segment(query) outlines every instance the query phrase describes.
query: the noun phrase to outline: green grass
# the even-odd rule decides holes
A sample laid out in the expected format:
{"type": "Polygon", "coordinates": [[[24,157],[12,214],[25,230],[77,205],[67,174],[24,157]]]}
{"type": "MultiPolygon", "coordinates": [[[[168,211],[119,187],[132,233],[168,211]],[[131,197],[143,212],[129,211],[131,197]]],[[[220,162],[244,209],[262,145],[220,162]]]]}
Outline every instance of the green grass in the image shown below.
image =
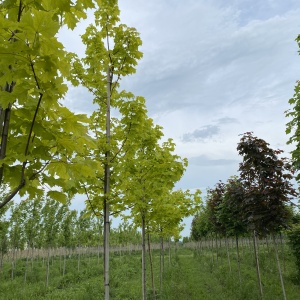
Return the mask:
{"type": "MultiPolygon", "coordinates": [[[[215,250],[203,249],[189,249],[180,247],[176,252],[173,248],[169,259],[167,250],[165,256],[165,268],[163,286],[164,290],[160,291],[159,275],[159,251],[153,251],[156,296],[158,300],[202,300],[245,300],[259,299],[256,270],[252,250],[245,247],[241,253],[241,283],[239,277],[235,248],[230,248],[231,267],[230,271],[225,247],[219,250],[217,255],[215,250]]],[[[78,272],[78,256],[67,257],[65,276],[62,275],[63,257],[54,257],[50,262],[49,287],[45,285],[46,279],[47,263],[40,258],[28,263],[28,271],[26,283],[24,283],[25,259],[17,261],[13,281],[11,277],[11,263],[6,260],[3,265],[0,280],[0,299],[6,300],[39,299],[70,299],[74,300],[103,299],[103,275],[102,258],[98,261],[97,255],[91,256],[81,256],[80,268],[78,272]]],[[[111,299],[122,300],[141,300],[141,252],[111,254],[110,269],[111,267],[110,282],[111,299]]],[[[264,300],[269,300],[283,299],[277,265],[273,251],[261,246],[259,255],[262,280],[263,284],[264,300]]],[[[293,258],[286,249],[283,263],[281,259],[287,298],[291,300],[299,299],[300,291],[300,281],[296,274],[296,269],[293,258]]],[[[148,299],[152,299],[152,291],[148,264],[147,277],[148,299]]]]}

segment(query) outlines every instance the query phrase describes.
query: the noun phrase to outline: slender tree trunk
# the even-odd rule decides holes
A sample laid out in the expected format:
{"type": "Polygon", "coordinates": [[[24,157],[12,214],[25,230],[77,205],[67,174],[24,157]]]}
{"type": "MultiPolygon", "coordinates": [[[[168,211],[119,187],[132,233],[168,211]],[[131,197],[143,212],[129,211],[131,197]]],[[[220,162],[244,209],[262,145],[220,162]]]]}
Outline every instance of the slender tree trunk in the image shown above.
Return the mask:
{"type": "Polygon", "coordinates": [[[214,249],[213,236],[211,236],[210,245],[211,253],[212,257],[211,255],[212,260],[212,264],[214,267],[214,249]]]}
{"type": "Polygon", "coordinates": [[[50,261],[50,246],[48,246],[48,249],[47,262],[46,278],[46,287],[48,287],[49,281],[49,277],[50,261]]]}
{"type": "Polygon", "coordinates": [[[62,256],[62,250],[63,249],[59,248],[59,263],[60,261],[59,266],[59,270],[61,274],[62,271],[62,263],[63,265],[62,256]]]}
{"type": "Polygon", "coordinates": [[[252,259],[254,259],[254,253],[255,252],[251,251],[251,239],[249,236],[248,241],[248,242],[250,253],[251,260],[252,259]]]}
{"type": "Polygon", "coordinates": [[[63,277],[65,276],[66,264],[66,250],[65,248],[64,254],[63,269],[63,275],[62,273],[63,277]]]}
{"type": "MultiPolygon", "coordinates": [[[[0,153],[0,158],[1,160],[5,158],[6,154],[7,141],[8,139],[9,127],[11,111],[11,107],[12,107],[11,103],[9,103],[7,108],[3,109],[0,105],[0,124],[1,128],[0,129],[1,138],[0,153]]],[[[4,167],[2,163],[0,166],[0,185],[2,184],[3,176],[3,169],[4,167]]],[[[10,92],[12,91],[11,85],[6,84],[5,89],[5,91],[10,92]]]]}
{"type": "Polygon", "coordinates": [[[280,233],[280,237],[279,235],[280,239],[280,241],[281,249],[282,259],[281,257],[283,264],[283,268],[284,272],[286,268],[285,261],[285,251],[282,235],[281,231],[280,233]]]}
{"type": "Polygon", "coordinates": [[[13,281],[14,277],[15,263],[15,254],[16,250],[14,246],[13,251],[11,265],[11,278],[13,281]]]}
{"type": "Polygon", "coordinates": [[[239,248],[238,235],[236,235],[236,243],[237,259],[238,267],[239,279],[240,285],[241,283],[241,277],[240,262],[240,257],[239,248]]]}
{"type": "Polygon", "coordinates": [[[34,257],[33,253],[34,251],[34,247],[32,244],[31,251],[31,273],[33,269],[33,263],[34,257]]]}
{"type": "Polygon", "coordinates": [[[216,251],[216,255],[217,265],[218,263],[219,253],[218,252],[219,248],[218,250],[218,236],[219,235],[215,234],[215,243],[216,251]]]}
{"type": "Polygon", "coordinates": [[[266,243],[267,249],[268,254],[270,254],[269,244],[268,237],[267,235],[266,239],[266,243]]]}
{"type": "Polygon", "coordinates": [[[155,283],[154,277],[153,264],[153,259],[151,250],[150,239],[150,235],[149,233],[147,234],[148,246],[149,256],[150,266],[151,280],[152,284],[153,300],[156,300],[156,296],[155,283]]]}
{"type": "Polygon", "coordinates": [[[259,259],[257,246],[257,242],[256,233],[254,229],[253,233],[253,237],[254,251],[255,260],[256,264],[256,268],[258,281],[259,288],[260,298],[263,299],[263,290],[262,286],[260,270],[259,263],[259,259]]]}
{"type": "Polygon", "coordinates": [[[110,220],[110,215],[109,198],[108,200],[110,189],[110,131],[110,109],[111,87],[111,83],[112,79],[110,67],[108,65],[107,74],[107,92],[106,115],[106,140],[107,150],[105,154],[106,158],[105,166],[104,187],[104,280],[105,300],[109,300],[110,296],[109,291],[109,242],[110,220]]]}
{"type": "Polygon", "coordinates": [[[162,235],[160,238],[160,295],[162,295],[163,289],[163,285],[164,269],[164,241],[162,235]]]}
{"type": "Polygon", "coordinates": [[[78,257],[78,261],[77,266],[78,272],[80,272],[80,268],[81,258],[80,248],[79,247],[78,257]]]}
{"type": "Polygon", "coordinates": [[[147,299],[146,288],[146,256],[145,239],[145,217],[143,213],[142,216],[142,300],[146,300],[147,299]]]}
{"type": "Polygon", "coordinates": [[[273,242],[276,258],[278,268],[281,284],[283,295],[284,300],[288,299],[286,297],[286,295],[285,288],[283,279],[281,267],[278,253],[278,249],[274,233],[272,236],[273,238],[273,242]]]}
{"type": "Polygon", "coordinates": [[[99,264],[100,258],[100,240],[98,243],[97,259],[98,264],[99,264]]]}
{"type": "Polygon", "coordinates": [[[229,268],[230,272],[231,275],[232,272],[231,265],[230,256],[228,242],[227,234],[225,237],[225,242],[227,255],[229,268]]]}
{"type": "Polygon", "coordinates": [[[171,238],[169,237],[168,241],[168,245],[169,251],[168,250],[169,254],[169,267],[171,264],[171,238]]]}
{"type": "Polygon", "coordinates": [[[239,246],[241,246],[238,248],[242,248],[242,257],[245,257],[245,251],[243,243],[243,238],[239,240],[241,241],[241,242],[239,246]]]}
{"type": "Polygon", "coordinates": [[[28,246],[26,257],[25,269],[24,274],[24,284],[26,284],[27,276],[28,267],[29,255],[30,248],[28,246]]]}

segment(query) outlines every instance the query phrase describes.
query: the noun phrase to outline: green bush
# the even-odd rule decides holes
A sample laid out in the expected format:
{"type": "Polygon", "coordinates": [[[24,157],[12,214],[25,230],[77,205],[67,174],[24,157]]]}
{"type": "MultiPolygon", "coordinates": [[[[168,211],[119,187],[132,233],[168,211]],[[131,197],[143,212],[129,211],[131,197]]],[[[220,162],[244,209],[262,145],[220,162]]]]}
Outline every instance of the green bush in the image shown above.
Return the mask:
{"type": "Polygon", "coordinates": [[[296,264],[299,276],[300,276],[300,224],[297,224],[293,226],[293,227],[288,233],[289,244],[291,248],[291,250],[294,255],[296,260],[296,264]]]}

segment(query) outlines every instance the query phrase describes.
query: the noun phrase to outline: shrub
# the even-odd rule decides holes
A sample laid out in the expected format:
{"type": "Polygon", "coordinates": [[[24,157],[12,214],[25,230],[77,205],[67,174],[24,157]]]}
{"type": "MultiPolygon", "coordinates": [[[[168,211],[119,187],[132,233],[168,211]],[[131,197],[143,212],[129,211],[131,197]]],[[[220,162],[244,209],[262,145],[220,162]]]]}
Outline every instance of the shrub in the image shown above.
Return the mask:
{"type": "Polygon", "coordinates": [[[297,270],[300,277],[300,224],[297,224],[292,227],[292,228],[288,233],[289,244],[291,248],[291,250],[295,257],[296,261],[297,270]]]}

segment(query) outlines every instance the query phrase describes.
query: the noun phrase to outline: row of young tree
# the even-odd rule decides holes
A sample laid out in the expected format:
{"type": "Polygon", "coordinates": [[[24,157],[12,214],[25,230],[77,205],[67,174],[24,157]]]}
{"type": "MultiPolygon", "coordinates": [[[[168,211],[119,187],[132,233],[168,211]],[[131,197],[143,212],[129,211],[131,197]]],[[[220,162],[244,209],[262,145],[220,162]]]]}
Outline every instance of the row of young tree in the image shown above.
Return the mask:
{"type": "MultiPolygon", "coordinates": [[[[27,200],[6,206],[7,211],[2,210],[0,216],[0,278],[7,274],[3,274],[3,265],[10,263],[10,280],[15,279],[15,275],[23,271],[25,285],[29,272],[32,272],[36,260],[41,257],[46,268],[45,286],[48,287],[51,273],[51,262],[55,256],[60,258],[62,276],[64,277],[68,269],[68,262],[71,257],[77,259],[77,267],[78,273],[81,268],[81,263],[82,259],[97,254],[99,262],[103,252],[103,217],[91,217],[87,210],[78,211],[70,209],[70,206],[51,199],[36,199],[34,200],[27,200]],[[20,262],[25,259],[24,267],[23,269],[20,262]]],[[[136,224],[125,221],[110,229],[110,239],[111,251],[122,253],[132,253],[132,250],[141,250],[141,243],[142,235],[136,224]]],[[[167,240],[161,232],[151,232],[147,227],[147,252],[151,278],[153,297],[156,298],[157,292],[154,282],[155,275],[153,266],[152,249],[160,249],[160,292],[163,284],[165,247],[163,243],[167,240]]],[[[169,261],[170,259],[171,235],[167,239],[169,251],[169,261]]]]}
{"type": "MultiPolygon", "coordinates": [[[[15,250],[62,248],[73,249],[77,247],[98,247],[103,245],[103,217],[90,216],[86,209],[79,211],[71,209],[69,204],[62,204],[55,200],[42,198],[43,199],[26,200],[19,203],[12,203],[6,207],[6,210],[1,210],[0,217],[0,249],[1,261],[4,255],[15,250]]],[[[124,246],[141,244],[141,232],[138,228],[138,225],[128,221],[118,222],[116,227],[110,229],[111,238],[110,243],[113,246],[124,246]]],[[[148,233],[152,242],[159,243],[163,237],[160,232],[151,232],[149,228],[148,233]]],[[[174,238],[179,239],[179,232],[174,238]]],[[[172,236],[164,236],[169,239],[172,236]]]]}
{"type": "Polygon", "coordinates": [[[293,213],[292,205],[297,206],[290,200],[295,200],[297,193],[292,182],[294,169],[288,158],[278,156],[284,151],[271,149],[265,141],[254,136],[251,132],[247,132],[242,137],[238,145],[237,149],[243,160],[239,167],[240,176],[235,176],[229,179],[226,183],[218,182],[215,187],[208,190],[206,198],[206,207],[194,218],[192,232],[192,238],[197,239],[211,231],[215,232],[223,236],[236,236],[255,231],[255,235],[262,236],[277,233],[289,227],[293,213]]]}
{"type": "MultiPolygon", "coordinates": [[[[105,299],[109,299],[109,262],[110,220],[112,214],[124,214],[141,228],[143,250],[142,269],[146,270],[145,243],[147,232],[159,232],[162,237],[179,235],[182,218],[195,213],[200,203],[200,190],[193,194],[188,191],[173,191],[174,185],[182,177],[188,162],[175,154],[175,145],[172,139],[164,139],[162,130],[147,114],[145,99],[121,89],[120,81],[124,77],[135,73],[137,62],[143,56],[139,49],[142,43],[137,30],[120,23],[118,0],[67,0],[53,1],[5,0],[0,3],[0,135],[0,187],[2,191],[0,203],[1,213],[16,195],[28,200],[37,199],[55,200],[64,204],[77,194],[86,194],[87,212],[90,216],[103,219],[104,273],[105,299]],[[67,52],[57,36],[62,28],[74,29],[81,20],[87,17],[87,12],[94,13],[94,23],[88,26],[82,37],[82,42],[86,48],[85,55],[82,59],[74,53],[67,52]],[[72,113],[63,103],[70,85],[86,89],[92,96],[97,108],[90,116],[72,113]]],[[[147,297],[143,278],[143,300],[147,297]]],[[[31,202],[30,207],[36,205],[31,202]]]]}
{"type": "MultiPolygon", "coordinates": [[[[270,149],[269,144],[262,139],[256,137],[251,132],[247,132],[242,137],[237,148],[238,152],[243,158],[239,168],[240,176],[230,177],[226,183],[219,182],[212,188],[207,191],[206,204],[202,209],[194,218],[192,223],[191,236],[193,240],[198,240],[210,234],[217,235],[226,238],[233,235],[236,239],[237,250],[238,252],[238,238],[242,236],[253,236],[257,270],[261,299],[263,296],[263,291],[259,269],[259,262],[257,250],[257,237],[261,238],[272,235],[275,247],[276,247],[275,236],[284,230],[290,228],[292,223],[296,220],[294,208],[296,204],[292,202],[298,194],[294,187],[292,180],[293,178],[294,168],[288,159],[280,156],[283,151],[270,149]]],[[[284,286],[279,264],[279,269],[283,292],[285,298],[284,286]]],[[[278,264],[279,260],[277,256],[278,264]]]]}

